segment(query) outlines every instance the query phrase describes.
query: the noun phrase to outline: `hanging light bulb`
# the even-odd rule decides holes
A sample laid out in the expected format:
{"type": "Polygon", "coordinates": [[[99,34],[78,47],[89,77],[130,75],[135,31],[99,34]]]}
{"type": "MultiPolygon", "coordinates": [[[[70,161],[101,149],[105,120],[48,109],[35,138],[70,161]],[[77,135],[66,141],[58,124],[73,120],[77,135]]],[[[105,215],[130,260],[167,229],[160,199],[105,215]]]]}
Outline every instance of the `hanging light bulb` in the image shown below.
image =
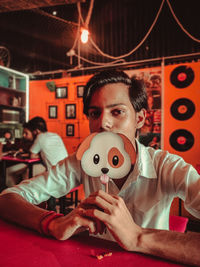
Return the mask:
{"type": "Polygon", "coordinates": [[[89,31],[85,28],[81,28],[81,42],[85,44],[86,43],[88,42],[89,31]]]}

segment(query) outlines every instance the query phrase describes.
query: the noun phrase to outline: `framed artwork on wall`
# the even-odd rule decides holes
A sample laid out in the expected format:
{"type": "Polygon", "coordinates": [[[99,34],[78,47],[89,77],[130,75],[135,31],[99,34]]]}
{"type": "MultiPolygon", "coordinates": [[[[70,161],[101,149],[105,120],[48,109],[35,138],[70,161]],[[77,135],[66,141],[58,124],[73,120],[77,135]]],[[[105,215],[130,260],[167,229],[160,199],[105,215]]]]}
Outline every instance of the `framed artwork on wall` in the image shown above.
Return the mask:
{"type": "Polygon", "coordinates": [[[57,106],[55,105],[51,105],[53,106],[49,106],[48,109],[48,117],[53,119],[57,118],[57,106]]]}
{"type": "Polygon", "coordinates": [[[55,94],[56,98],[60,99],[61,98],[67,98],[68,96],[68,87],[57,87],[55,91],[55,94]]]}
{"type": "Polygon", "coordinates": [[[76,104],[66,104],[66,112],[65,110],[66,114],[66,119],[75,119],[76,117],[76,104]]]}
{"type": "Polygon", "coordinates": [[[74,124],[67,124],[66,127],[66,136],[74,136],[74,124]]]}
{"type": "Polygon", "coordinates": [[[85,86],[83,85],[78,85],[77,88],[77,97],[81,98],[82,97],[83,97],[84,90],[85,86]]]}

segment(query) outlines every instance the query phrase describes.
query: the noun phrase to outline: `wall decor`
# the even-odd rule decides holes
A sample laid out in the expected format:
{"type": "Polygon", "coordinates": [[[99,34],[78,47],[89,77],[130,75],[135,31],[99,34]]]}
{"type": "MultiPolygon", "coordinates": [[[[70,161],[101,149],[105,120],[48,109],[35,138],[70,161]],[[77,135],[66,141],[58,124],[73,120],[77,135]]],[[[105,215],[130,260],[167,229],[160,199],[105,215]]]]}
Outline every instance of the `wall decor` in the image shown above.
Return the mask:
{"type": "Polygon", "coordinates": [[[74,136],[74,124],[67,124],[66,127],[66,136],[74,136]]]}
{"type": "Polygon", "coordinates": [[[56,97],[57,98],[67,98],[68,96],[68,87],[57,87],[55,91],[56,97]]]}
{"type": "Polygon", "coordinates": [[[77,88],[77,97],[80,97],[78,98],[83,97],[84,90],[85,86],[83,85],[78,85],[77,88]]]}
{"type": "Polygon", "coordinates": [[[66,119],[75,119],[76,117],[76,104],[66,104],[66,119]]]}
{"type": "Polygon", "coordinates": [[[48,109],[48,116],[49,118],[53,118],[53,119],[57,118],[57,106],[53,105],[51,106],[49,106],[48,109]]]}

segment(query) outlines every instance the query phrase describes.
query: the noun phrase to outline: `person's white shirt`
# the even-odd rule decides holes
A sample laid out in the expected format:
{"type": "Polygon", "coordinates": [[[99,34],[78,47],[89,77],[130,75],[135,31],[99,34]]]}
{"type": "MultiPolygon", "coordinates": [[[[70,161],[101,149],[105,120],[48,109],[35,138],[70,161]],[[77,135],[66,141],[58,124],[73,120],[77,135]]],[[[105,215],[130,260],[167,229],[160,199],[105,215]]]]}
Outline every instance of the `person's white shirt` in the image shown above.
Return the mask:
{"type": "MultiPolygon", "coordinates": [[[[138,150],[136,162],[133,170],[120,190],[110,178],[108,189],[110,194],[118,195],[124,199],[125,203],[133,218],[135,223],[145,228],[165,229],[169,230],[169,216],[171,204],[175,197],[181,198],[184,202],[185,208],[194,216],[200,219],[200,198],[199,194],[200,190],[200,177],[196,170],[191,165],[186,163],[181,157],[174,155],[162,150],[156,150],[150,147],[145,147],[138,142],[137,143],[138,150]]],[[[73,188],[83,183],[86,198],[91,193],[101,189],[105,190],[99,178],[90,177],[85,174],[81,168],[80,162],[76,160],[76,156],[74,153],[50,169],[49,173],[45,173],[39,176],[25,181],[14,187],[5,190],[3,194],[11,192],[18,193],[28,201],[34,204],[38,204],[46,200],[51,196],[58,198],[66,194],[73,188]]],[[[101,238],[112,239],[107,230],[106,236],[101,236],[101,238]]]]}
{"type": "Polygon", "coordinates": [[[48,169],[55,165],[61,160],[62,160],[68,156],[68,153],[64,144],[61,138],[58,134],[50,132],[43,132],[38,134],[30,150],[32,153],[36,154],[40,153],[43,161],[47,168],[48,169]]]}

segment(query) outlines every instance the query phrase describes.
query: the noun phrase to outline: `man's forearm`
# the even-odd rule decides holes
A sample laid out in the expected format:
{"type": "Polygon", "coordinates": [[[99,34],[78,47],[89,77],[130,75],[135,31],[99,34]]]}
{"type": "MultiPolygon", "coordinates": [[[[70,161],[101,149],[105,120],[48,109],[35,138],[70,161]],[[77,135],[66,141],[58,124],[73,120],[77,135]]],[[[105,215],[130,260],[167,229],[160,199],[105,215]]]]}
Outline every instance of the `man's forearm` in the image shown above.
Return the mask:
{"type": "Polygon", "coordinates": [[[19,195],[14,193],[7,193],[9,194],[0,195],[0,217],[11,222],[14,222],[20,225],[24,226],[28,228],[34,229],[38,231],[39,229],[40,218],[41,218],[43,214],[47,212],[47,211],[36,206],[28,202],[19,195]]]}
{"type": "Polygon", "coordinates": [[[200,233],[191,232],[183,233],[168,231],[163,230],[147,229],[143,229],[141,234],[138,239],[138,251],[143,253],[152,255],[156,256],[170,260],[192,265],[200,266],[200,233]]]}

